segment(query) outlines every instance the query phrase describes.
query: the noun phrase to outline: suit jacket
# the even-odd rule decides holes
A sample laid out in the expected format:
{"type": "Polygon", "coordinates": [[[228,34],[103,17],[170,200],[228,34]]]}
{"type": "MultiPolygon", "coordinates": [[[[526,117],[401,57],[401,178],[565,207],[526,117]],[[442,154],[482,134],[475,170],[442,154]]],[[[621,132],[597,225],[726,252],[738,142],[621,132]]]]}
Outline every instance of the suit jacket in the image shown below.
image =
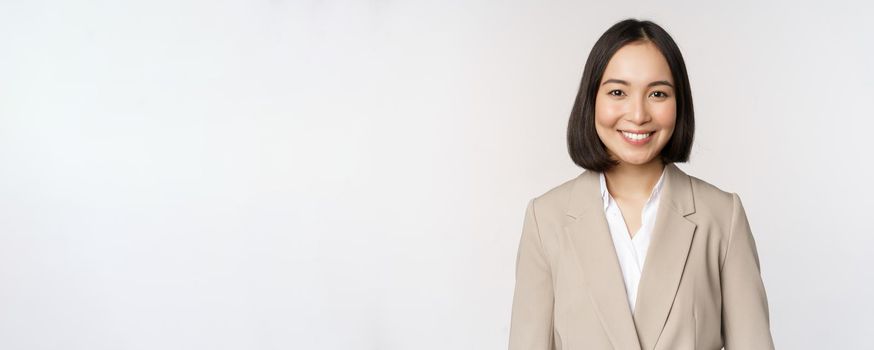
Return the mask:
{"type": "Polygon", "coordinates": [[[770,330],[767,297],[761,276],[757,250],[742,203],[737,194],[723,191],[711,184],[683,172],[674,163],[668,163],[659,207],[639,286],[635,312],[630,311],[621,270],[603,210],[598,172],[588,171],[528,201],[516,262],[516,279],[512,305],[509,350],[544,350],[553,349],[576,350],[717,350],[723,347],[728,350],[774,349],[770,330]]]}

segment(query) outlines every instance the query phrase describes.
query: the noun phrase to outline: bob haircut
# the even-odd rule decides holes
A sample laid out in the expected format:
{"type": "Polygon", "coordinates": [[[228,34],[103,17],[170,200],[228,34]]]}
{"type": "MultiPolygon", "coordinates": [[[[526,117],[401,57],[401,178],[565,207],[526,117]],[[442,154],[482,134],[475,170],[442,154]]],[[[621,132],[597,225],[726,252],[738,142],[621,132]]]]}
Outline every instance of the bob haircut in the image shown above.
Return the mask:
{"type": "Polygon", "coordinates": [[[580,85],[569,120],[567,138],[569,153],[575,164],[592,171],[605,172],[618,165],[618,161],[610,157],[605,146],[596,132],[595,123],[595,104],[597,92],[608,62],[617,51],[626,44],[639,41],[649,41],[658,48],[667,61],[675,84],[676,122],[672,136],[660,152],[660,157],[663,163],[682,162],[688,161],[692,146],[694,131],[694,112],[690,86],[684,60],[678,47],[670,35],[660,26],[650,21],[643,21],[632,19],[626,19],[613,25],[597,40],[588,57],[580,85]]]}

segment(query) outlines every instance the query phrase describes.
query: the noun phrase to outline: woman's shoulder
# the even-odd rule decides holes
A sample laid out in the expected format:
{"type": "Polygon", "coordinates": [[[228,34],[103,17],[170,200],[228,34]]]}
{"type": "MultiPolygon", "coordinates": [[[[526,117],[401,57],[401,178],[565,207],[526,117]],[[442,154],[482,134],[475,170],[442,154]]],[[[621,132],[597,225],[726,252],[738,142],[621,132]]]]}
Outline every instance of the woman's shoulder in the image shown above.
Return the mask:
{"type": "Polygon", "coordinates": [[[585,176],[588,170],[585,170],[576,176],[570,179],[566,179],[558,184],[548,188],[542,191],[531,199],[532,204],[536,215],[538,219],[553,219],[557,220],[563,218],[573,195],[575,186],[581,177],[585,176]]]}
{"type": "Polygon", "coordinates": [[[728,226],[738,210],[744,210],[741,201],[740,197],[737,193],[695,176],[689,175],[691,189],[693,194],[695,210],[694,216],[702,218],[728,226]]]}
{"type": "Polygon", "coordinates": [[[722,208],[726,204],[731,205],[734,199],[733,198],[737,194],[733,192],[718,186],[715,184],[692,175],[687,175],[690,180],[690,184],[696,204],[711,205],[722,208]]]}

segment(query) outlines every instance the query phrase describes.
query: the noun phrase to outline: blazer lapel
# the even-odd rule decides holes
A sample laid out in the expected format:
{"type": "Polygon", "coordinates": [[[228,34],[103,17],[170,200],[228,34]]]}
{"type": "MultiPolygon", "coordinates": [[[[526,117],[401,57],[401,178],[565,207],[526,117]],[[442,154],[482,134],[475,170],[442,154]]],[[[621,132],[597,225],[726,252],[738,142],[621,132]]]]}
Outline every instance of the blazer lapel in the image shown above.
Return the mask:
{"type": "Polygon", "coordinates": [[[627,300],[623,277],[603,209],[598,172],[585,171],[576,179],[567,212],[570,220],[563,228],[572,244],[583,273],[583,278],[590,293],[594,307],[611,342],[616,350],[647,350],[653,348],[663,328],[672,304],[684,267],[696,225],[684,217],[694,212],[690,178],[672,163],[668,163],[652,239],[649,246],[633,315],[627,300]]]}
{"type": "Polygon", "coordinates": [[[633,315],[642,349],[647,350],[654,348],[663,329],[672,306],[680,282],[697,225],[685,218],[696,211],[695,210],[690,177],[672,163],[668,165],[664,186],[650,242],[639,285],[635,311],[633,315]]]}
{"type": "Polygon", "coordinates": [[[583,272],[583,279],[591,297],[594,308],[611,343],[616,350],[641,350],[627,297],[621,270],[603,210],[598,172],[584,171],[577,179],[572,192],[567,215],[573,219],[564,226],[564,231],[572,245],[583,272]]]}

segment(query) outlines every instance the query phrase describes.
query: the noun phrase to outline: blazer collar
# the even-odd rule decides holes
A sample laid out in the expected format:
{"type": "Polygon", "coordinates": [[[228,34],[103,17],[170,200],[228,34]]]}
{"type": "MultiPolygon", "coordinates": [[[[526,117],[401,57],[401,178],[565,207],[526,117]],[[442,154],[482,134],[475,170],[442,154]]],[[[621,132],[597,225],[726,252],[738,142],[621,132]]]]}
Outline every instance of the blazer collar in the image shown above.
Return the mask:
{"type": "Polygon", "coordinates": [[[623,277],[604,213],[598,172],[585,171],[575,179],[567,212],[568,221],[563,228],[571,244],[583,273],[582,277],[587,286],[591,300],[605,330],[615,349],[649,350],[653,349],[663,329],[677,291],[696,226],[685,217],[695,212],[694,200],[691,185],[691,178],[673,163],[667,163],[659,207],[638,290],[635,312],[632,314],[626,295],[623,277]]]}
{"type": "MultiPolygon", "coordinates": [[[[663,175],[665,177],[662,190],[664,194],[671,193],[670,195],[662,195],[662,198],[670,198],[667,202],[671,203],[677,211],[681,213],[685,216],[694,213],[695,209],[691,186],[691,180],[689,176],[673,163],[667,163],[663,175]],[[674,183],[674,191],[667,191],[667,183],[674,183]]],[[[599,206],[603,206],[603,201],[601,201],[600,182],[600,173],[586,170],[578,176],[575,180],[569,205],[566,214],[574,219],[581,213],[587,210],[592,205],[599,206]],[[590,194],[595,193],[594,197],[590,194]]]]}

